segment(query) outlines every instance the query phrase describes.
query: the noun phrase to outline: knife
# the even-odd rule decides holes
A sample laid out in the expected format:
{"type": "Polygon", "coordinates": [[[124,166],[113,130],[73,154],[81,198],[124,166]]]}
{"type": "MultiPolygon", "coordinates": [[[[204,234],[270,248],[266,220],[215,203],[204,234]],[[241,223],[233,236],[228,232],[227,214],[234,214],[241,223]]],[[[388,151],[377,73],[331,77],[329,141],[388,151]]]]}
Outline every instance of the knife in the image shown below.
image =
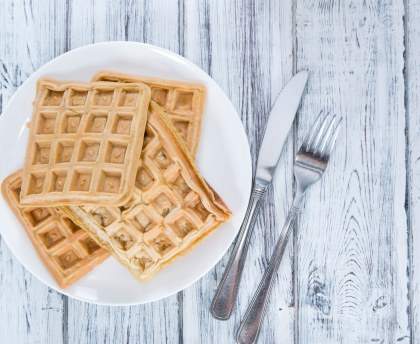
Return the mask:
{"type": "Polygon", "coordinates": [[[258,157],[254,183],[248,207],[231,255],[221,281],[217,289],[210,308],[212,315],[216,318],[222,320],[227,320],[231,315],[237,295],[244,264],[249,244],[249,238],[255,223],[257,212],[259,208],[261,199],[271,182],[280,158],[283,146],[293,122],[296,113],[308,78],[308,72],[302,70],[292,78],[283,89],[276,100],[269,116],[258,157]]]}

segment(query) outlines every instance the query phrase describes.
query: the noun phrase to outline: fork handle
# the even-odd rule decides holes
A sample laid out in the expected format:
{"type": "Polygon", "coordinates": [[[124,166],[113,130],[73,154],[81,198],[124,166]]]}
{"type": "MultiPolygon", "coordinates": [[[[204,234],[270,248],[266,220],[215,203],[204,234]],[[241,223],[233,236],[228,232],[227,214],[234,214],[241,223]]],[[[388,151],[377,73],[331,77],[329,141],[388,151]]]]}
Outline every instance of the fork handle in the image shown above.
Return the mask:
{"type": "Polygon", "coordinates": [[[217,289],[210,308],[212,315],[216,318],[222,320],[227,320],[230,316],[234,307],[237,295],[245,259],[249,244],[249,238],[255,223],[257,211],[259,207],[261,199],[266,189],[263,187],[256,185],[253,189],[247,210],[231,255],[221,281],[217,289]]]}
{"type": "Polygon", "coordinates": [[[237,342],[241,344],[247,344],[254,343],[257,339],[265,312],[273,280],[284,253],[288,239],[297,217],[299,210],[299,206],[293,206],[286,219],[268,266],[245,314],[237,334],[237,342]]]}

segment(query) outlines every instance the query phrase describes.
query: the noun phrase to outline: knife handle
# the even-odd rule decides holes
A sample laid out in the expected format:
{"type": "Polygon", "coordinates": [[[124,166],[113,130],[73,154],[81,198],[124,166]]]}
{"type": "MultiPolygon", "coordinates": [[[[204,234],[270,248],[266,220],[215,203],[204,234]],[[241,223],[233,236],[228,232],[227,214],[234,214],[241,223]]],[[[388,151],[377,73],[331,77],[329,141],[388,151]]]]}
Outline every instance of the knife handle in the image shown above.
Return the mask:
{"type": "Polygon", "coordinates": [[[222,320],[227,320],[231,314],[236,300],[242,272],[249,244],[249,238],[255,223],[257,211],[259,207],[261,199],[265,192],[266,188],[258,185],[255,185],[252,192],[247,210],[231,255],[221,281],[217,289],[210,308],[212,315],[216,318],[222,320]]]}

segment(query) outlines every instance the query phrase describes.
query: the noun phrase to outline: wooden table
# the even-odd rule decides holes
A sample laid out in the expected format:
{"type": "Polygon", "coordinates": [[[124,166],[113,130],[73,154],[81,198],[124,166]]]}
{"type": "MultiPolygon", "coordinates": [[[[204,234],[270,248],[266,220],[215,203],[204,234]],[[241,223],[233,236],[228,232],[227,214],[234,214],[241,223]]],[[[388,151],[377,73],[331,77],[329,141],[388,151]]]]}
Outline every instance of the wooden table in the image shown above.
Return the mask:
{"type": "Polygon", "coordinates": [[[110,40],[128,40],[152,43],[184,55],[209,73],[225,91],[239,112],[248,135],[254,160],[273,100],[287,80],[298,70],[311,70],[311,77],[296,122],[285,148],[274,184],[268,195],[254,232],[235,313],[228,322],[215,321],[207,310],[227,261],[228,255],[205,277],[188,289],[164,300],[143,306],[113,308],[88,304],[70,299],[46,287],[25,270],[1,240],[0,253],[0,343],[231,343],[240,320],[264,270],[293,195],[292,161],[294,153],[321,108],[344,116],[344,125],[337,150],[324,178],[309,193],[294,236],[280,268],[259,343],[420,343],[420,140],[420,3],[415,0],[360,0],[336,1],[332,0],[208,1],[182,0],[176,1],[0,0],[0,108],[4,107],[16,88],[38,67],[65,51],[94,42],[110,40]]]}

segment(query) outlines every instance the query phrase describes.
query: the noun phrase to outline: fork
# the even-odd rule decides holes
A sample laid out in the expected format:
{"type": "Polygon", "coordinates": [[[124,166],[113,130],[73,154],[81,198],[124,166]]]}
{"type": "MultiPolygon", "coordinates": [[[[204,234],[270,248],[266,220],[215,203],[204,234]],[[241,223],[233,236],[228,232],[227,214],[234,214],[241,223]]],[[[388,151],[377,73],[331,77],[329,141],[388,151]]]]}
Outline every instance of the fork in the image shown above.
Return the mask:
{"type": "Polygon", "coordinates": [[[296,193],[290,210],[275,247],[268,266],[246,312],[237,334],[237,342],[242,344],[255,342],[258,336],[261,327],[274,277],[283,256],[287,242],[300,210],[303,197],[308,188],[321,178],[328,164],[329,159],[334,147],[341,125],[342,119],[328,113],[325,116],[322,110],[316,120],[312,128],[305,138],[302,145],[296,155],[294,165],[294,175],[296,182],[296,193]]]}

